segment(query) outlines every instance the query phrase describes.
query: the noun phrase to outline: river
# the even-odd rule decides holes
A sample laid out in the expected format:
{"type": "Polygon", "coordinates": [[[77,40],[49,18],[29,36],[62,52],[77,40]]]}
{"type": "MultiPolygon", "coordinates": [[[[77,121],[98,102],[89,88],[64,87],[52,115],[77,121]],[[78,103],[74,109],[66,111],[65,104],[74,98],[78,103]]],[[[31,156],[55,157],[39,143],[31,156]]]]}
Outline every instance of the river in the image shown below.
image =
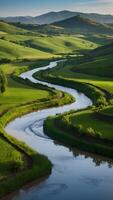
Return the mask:
{"type": "Polygon", "coordinates": [[[18,118],[8,124],[5,129],[7,132],[9,134],[16,138],[25,142],[31,147],[40,153],[46,155],[52,163],[53,167],[51,175],[44,181],[39,184],[38,183],[26,189],[22,189],[10,198],[12,200],[64,200],[62,199],[69,200],[113,200],[113,165],[112,161],[103,157],[98,156],[91,154],[86,153],[76,149],[68,148],[54,141],[46,136],[43,131],[43,125],[44,121],[48,116],[69,111],[72,109],[76,110],[86,108],[92,105],[92,101],[87,97],[84,94],[80,93],[73,89],[52,84],[40,81],[35,79],[32,75],[36,72],[50,68],[56,67],[58,61],[54,61],[47,66],[31,70],[20,75],[23,79],[27,78],[31,81],[35,83],[39,83],[44,84],[50,87],[69,93],[75,97],[76,101],[72,104],[59,107],[46,109],[28,114],[20,118],[18,118]]]}

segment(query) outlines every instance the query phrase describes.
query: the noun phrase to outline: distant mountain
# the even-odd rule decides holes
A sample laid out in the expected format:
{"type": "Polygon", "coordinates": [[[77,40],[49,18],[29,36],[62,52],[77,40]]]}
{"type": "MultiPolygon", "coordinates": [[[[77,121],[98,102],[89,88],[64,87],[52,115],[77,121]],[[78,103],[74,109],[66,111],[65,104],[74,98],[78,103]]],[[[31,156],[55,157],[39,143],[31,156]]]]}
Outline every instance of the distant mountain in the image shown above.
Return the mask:
{"type": "Polygon", "coordinates": [[[19,27],[23,29],[24,29],[41,34],[55,35],[66,34],[81,34],[85,35],[92,34],[100,34],[113,35],[113,27],[107,24],[101,24],[89,19],[85,18],[82,17],[78,15],[61,21],[55,22],[51,24],[40,25],[16,23],[12,23],[14,26],[19,27]]]}
{"type": "Polygon", "coordinates": [[[78,15],[78,16],[73,17],[68,19],[53,23],[52,25],[55,27],[59,27],[60,28],[65,29],[65,32],[72,33],[90,33],[88,32],[107,34],[113,34],[113,28],[107,25],[98,23],[92,20],[84,18],[78,15]]]}
{"type": "Polygon", "coordinates": [[[35,19],[33,17],[29,17],[25,16],[26,17],[22,16],[18,16],[20,17],[16,16],[14,17],[7,17],[3,18],[2,16],[1,20],[3,20],[7,22],[13,22],[17,23],[18,22],[27,24],[31,23],[31,24],[36,22],[32,19],[35,19]]]}
{"type": "Polygon", "coordinates": [[[37,24],[50,24],[54,22],[64,20],[62,19],[67,19],[76,15],[75,12],[65,11],[61,11],[59,12],[50,12],[39,16],[35,17],[35,19],[37,22],[37,24]]]}
{"type": "Polygon", "coordinates": [[[95,21],[99,23],[113,23],[113,16],[111,15],[106,15],[90,13],[90,14],[87,13],[75,12],[64,10],[65,11],[55,12],[50,12],[39,16],[33,17],[28,16],[22,17],[24,16],[16,17],[11,17],[1,18],[4,20],[8,22],[19,22],[27,24],[49,24],[59,21],[63,20],[79,15],[84,18],[87,18],[95,21]]]}

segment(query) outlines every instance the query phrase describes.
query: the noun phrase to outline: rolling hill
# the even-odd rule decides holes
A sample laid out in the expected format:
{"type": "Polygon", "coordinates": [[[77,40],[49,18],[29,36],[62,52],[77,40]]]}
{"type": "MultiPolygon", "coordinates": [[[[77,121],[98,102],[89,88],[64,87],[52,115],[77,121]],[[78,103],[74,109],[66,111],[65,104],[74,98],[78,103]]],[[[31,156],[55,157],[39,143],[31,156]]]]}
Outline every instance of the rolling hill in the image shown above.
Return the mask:
{"type": "Polygon", "coordinates": [[[7,59],[11,60],[22,59],[32,59],[45,58],[49,58],[53,56],[52,54],[48,53],[38,50],[31,48],[26,47],[16,44],[15,44],[11,42],[0,39],[0,59],[7,59]]]}
{"type": "Polygon", "coordinates": [[[112,54],[113,56],[113,43],[111,43],[106,45],[105,45],[95,49],[96,50],[91,51],[91,55],[98,56],[111,55],[112,54]]]}
{"type": "Polygon", "coordinates": [[[77,16],[76,16],[69,18],[65,20],[59,21],[51,24],[39,25],[29,24],[13,23],[13,25],[21,28],[30,31],[37,33],[45,34],[50,35],[70,34],[86,34],[88,37],[88,35],[93,33],[94,34],[104,34],[113,36],[113,27],[107,24],[101,24],[89,19],[84,18],[79,15],[77,16]]]}
{"type": "Polygon", "coordinates": [[[28,31],[17,27],[7,23],[3,21],[0,21],[0,31],[5,32],[3,33],[16,34],[24,34],[28,33],[28,31]]]}
{"type": "Polygon", "coordinates": [[[96,33],[109,34],[113,34],[113,28],[107,25],[101,24],[89,19],[84,18],[78,15],[78,16],[73,17],[68,19],[53,23],[52,25],[56,27],[58,27],[66,30],[71,33],[72,32],[79,33],[83,34],[81,33],[87,33],[91,32],[96,33]]]}

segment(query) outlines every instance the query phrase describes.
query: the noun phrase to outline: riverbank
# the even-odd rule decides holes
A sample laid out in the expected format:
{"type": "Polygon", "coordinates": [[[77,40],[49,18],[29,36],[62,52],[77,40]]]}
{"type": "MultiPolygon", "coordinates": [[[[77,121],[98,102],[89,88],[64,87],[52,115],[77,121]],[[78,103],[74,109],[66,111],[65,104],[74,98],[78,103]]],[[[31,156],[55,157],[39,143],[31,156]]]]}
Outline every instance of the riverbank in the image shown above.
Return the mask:
{"type": "MultiPolygon", "coordinates": [[[[68,123],[66,120],[64,123],[63,118],[64,117],[66,118],[66,114],[63,116],[49,117],[45,120],[44,125],[44,131],[47,136],[62,143],[67,146],[71,147],[75,147],[85,151],[100,155],[105,156],[111,158],[113,158],[113,152],[112,141],[105,139],[104,140],[100,138],[100,136],[95,133],[97,132],[93,132],[93,129],[87,129],[90,131],[84,132],[86,131],[83,126],[83,130],[79,129],[82,127],[78,126],[74,126],[73,123],[68,123]],[[90,134],[92,133],[93,135],[90,134]]],[[[68,112],[67,117],[69,114],[68,112]]],[[[71,112],[70,115],[72,116],[71,112]]]]}
{"type": "MultiPolygon", "coordinates": [[[[79,144],[78,145],[81,149],[84,145],[84,150],[89,150],[89,151],[111,157],[113,152],[111,145],[113,140],[112,133],[113,127],[111,123],[113,121],[112,116],[108,116],[108,115],[112,109],[112,105],[111,108],[113,97],[112,93],[107,90],[107,88],[102,88],[99,86],[92,84],[88,81],[88,74],[86,77],[86,81],[84,77],[84,83],[81,78],[81,81],[77,81],[76,78],[74,79],[74,75],[79,77],[78,78],[83,76],[83,74],[72,72],[70,69],[72,69],[72,65],[70,68],[67,64],[67,69],[65,69],[66,73],[65,74],[64,71],[64,64],[70,63],[72,62],[66,61],[63,64],[59,63],[57,67],[54,69],[50,69],[43,72],[42,70],[39,74],[35,73],[33,76],[41,80],[45,80],[52,83],[65,86],[67,87],[76,88],[78,91],[83,92],[93,101],[93,109],[91,109],[91,113],[88,112],[88,110],[81,112],[77,113],[73,111],[63,116],[63,120],[62,121],[61,116],[54,118],[56,119],[48,119],[45,123],[45,132],[50,134],[50,130],[54,130],[56,129],[55,135],[61,131],[68,134],[68,136],[72,135],[76,138],[75,146],[77,146],[77,140],[78,139],[85,143],[85,144],[80,146],[79,144]],[[103,114],[103,110],[108,107],[107,112],[109,111],[109,113],[107,114],[103,114]],[[58,128],[55,124],[59,124],[54,122],[56,121],[60,123],[58,128]],[[92,146],[87,144],[87,139],[92,145],[92,146]],[[73,78],[69,78],[68,79],[68,74],[72,76],[73,78]],[[102,148],[103,139],[104,141],[104,145],[102,148]],[[63,72],[64,74],[67,77],[63,77],[63,72]],[[60,75],[59,71],[60,73],[61,71],[61,77],[60,75]],[[49,120],[50,120],[50,124],[49,124],[49,120]],[[79,138],[76,137],[79,136],[79,138]],[[87,147],[90,146],[90,148],[87,147]],[[51,129],[49,126],[50,125],[51,129]]],[[[62,141],[61,137],[59,135],[59,141],[62,141]]],[[[53,137],[54,139],[54,133],[53,135],[52,139],[53,137]]],[[[74,59],[73,62],[74,64],[74,59]]]]}
{"type": "Polygon", "coordinates": [[[20,117],[28,113],[34,112],[38,110],[46,109],[52,107],[62,106],[62,105],[71,103],[75,100],[72,96],[67,94],[63,92],[54,90],[46,86],[39,84],[34,84],[28,80],[23,79],[13,75],[13,77],[12,75],[13,81],[17,81],[18,84],[25,85],[29,85],[25,87],[29,87],[34,88],[37,89],[43,92],[48,91],[49,96],[45,98],[40,98],[39,100],[35,100],[27,102],[22,102],[21,105],[15,106],[17,107],[14,106],[8,110],[9,111],[3,113],[0,119],[0,134],[3,139],[4,140],[10,145],[16,149],[23,154],[28,162],[27,166],[21,170],[19,170],[19,164],[17,163],[15,167],[16,168],[18,169],[13,177],[11,174],[8,178],[4,178],[0,183],[0,197],[1,197],[13,191],[18,189],[27,183],[37,179],[41,177],[46,176],[51,173],[52,165],[48,159],[44,156],[39,154],[25,144],[24,142],[18,141],[12,137],[4,131],[4,127],[11,121],[18,117],[20,117]]]}

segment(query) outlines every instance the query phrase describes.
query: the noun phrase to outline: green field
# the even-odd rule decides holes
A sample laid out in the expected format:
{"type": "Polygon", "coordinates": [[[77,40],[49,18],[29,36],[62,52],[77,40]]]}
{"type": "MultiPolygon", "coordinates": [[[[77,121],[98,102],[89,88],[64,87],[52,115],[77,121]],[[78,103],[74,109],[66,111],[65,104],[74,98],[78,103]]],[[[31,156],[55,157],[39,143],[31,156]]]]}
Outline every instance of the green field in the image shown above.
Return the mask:
{"type": "MultiPolygon", "coordinates": [[[[11,62],[13,63],[2,64],[0,65],[0,69],[2,69],[7,77],[7,83],[6,90],[5,92],[0,94],[0,144],[1,148],[0,155],[0,188],[1,186],[0,193],[0,197],[9,191],[9,192],[14,190],[23,185],[21,178],[18,182],[18,184],[15,184],[15,180],[17,182],[15,179],[14,173],[16,175],[21,172],[24,173],[24,172],[29,173],[25,170],[28,170],[30,165],[32,164],[30,160],[33,156],[32,157],[33,151],[29,158],[29,152],[26,148],[25,150],[25,154],[24,152],[19,145],[15,140],[13,146],[13,139],[5,136],[4,138],[4,133],[5,135],[2,125],[2,124],[7,122],[5,116],[8,112],[12,112],[7,116],[10,117],[14,111],[22,105],[29,105],[30,109],[35,104],[39,102],[39,108],[40,106],[40,101],[48,100],[49,98],[53,98],[53,93],[46,88],[41,89],[40,87],[35,88],[32,86],[27,86],[29,85],[24,83],[20,83],[17,81],[12,79],[11,74],[15,72],[19,73],[23,71],[25,71],[36,66],[39,67],[46,65],[49,61],[45,60],[41,61],[35,60],[30,60],[32,61],[11,62]],[[7,183],[14,175],[14,179],[13,179],[11,184],[7,183]],[[5,118],[4,122],[3,118],[5,118]]],[[[48,166],[46,174],[47,173],[49,173],[51,167],[46,158],[40,157],[38,162],[46,163],[44,164],[48,166]]],[[[37,169],[37,176],[43,176],[43,174],[45,174],[46,169],[42,169],[41,173],[38,167],[37,169]]],[[[28,175],[25,175],[25,183],[30,181],[26,179],[28,175]]],[[[34,166],[37,162],[34,158],[34,166]]],[[[20,111],[15,115],[19,116],[20,112],[20,111]]],[[[16,51],[14,48],[14,52],[16,53],[16,51]]],[[[33,173],[32,171],[32,175],[31,177],[33,177],[33,173]]],[[[13,53],[9,51],[9,53],[11,53],[12,54],[13,53]]],[[[29,109],[25,108],[27,109],[29,113],[29,109]]],[[[1,42],[0,40],[0,44],[2,44],[1,42]]],[[[45,57],[46,59],[46,55],[45,53],[45,57]]],[[[38,60],[37,56],[36,57],[38,60]]],[[[25,148],[24,146],[23,149],[25,148]]],[[[18,175],[17,178],[18,180],[18,175]]],[[[30,175],[29,178],[30,179],[30,175]]]]}
{"type": "MultiPolygon", "coordinates": [[[[35,102],[43,99],[47,99],[50,97],[52,97],[52,93],[48,91],[43,89],[43,90],[37,88],[37,89],[18,82],[13,80],[10,76],[10,73],[12,73],[13,64],[7,64],[7,68],[3,71],[5,72],[6,70],[9,75],[8,76],[8,83],[6,91],[2,94],[0,94],[0,115],[2,120],[2,117],[3,113],[11,109],[12,108],[16,108],[16,107],[21,105],[22,104],[26,104],[35,101],[35,102]]],[[[27,167],[28,164],[24,154],[21,153],[19,149],[17,150],[9,143],[3,138],[0,138],[0,144],[1,148],[0,155],[0,182],[1,184],[3,180],[7,180],[8,177],[12,177],[11,176],[14,172],[17,173],[17,172],[18,171],[22,170],[27,167]],[[17,170],[16,172],[16,167],[17,169],[17,170]],[[20,170],[19,168],[20,166],[20,170]]],[[[14,70],[18,68],[19,68],[19,64],[13,69],[14,70]]],[[[21,69],[23,67],[21,63],[20,65],[21,69]]],[[[25,64],[26,63],[22,64],[25,65],[25,64]]]]}
{"type": "Polygon", "coordinates": [[[53,55],[49,53],[44,52],[42,51],[27,47],[25,47],[21,45],[15,44],[11,42],[7,41],[1,39],[0,42],[0,57],[1,59],[6,58],[10,60],[23,59],[30,59],[51,58],[53,55]]]}
{"type": "Polygon", "coordinates": [[[0,138],[0,149],[1,147],[0,156],[0,182],[8,178],[8,176],[11,176],[11,174],[16,173],[16,169],[17,171],[22,170],[26,168],[28,163],[27,164],[27,159],[26,161],[25,156],[5,141],[4,139],[0,138]]]}
{"type": "Polygon", "coordinates": [[[35,100],[39,100],[42,99],[47,98],[51,95],[48,91],[39,89],[35,89],[26,85],[21,84],[9,78],[8,81],[8,85],[7,89],[5,93],[1,95],[0,100],[0,113],[5,112],[3,111],[13,107],[23,103],[26,103],[31,102],[35,100]]]}
{"type": "Polygon", "coordinates": [[[113,107],[111,106],[110,106],[106,108],[101,111],[101,113],[107,116],[109,116],[113,117],[113,107]]]}
{"type": "MultiPolygon", "coordinates": [[[[62,63],[59,63],[57,67],[40,74],[45,81],[48,77],[56,81],[63,80],[64,85],[77,89],[90,97],[94,103],[94,109],[77,112],[69,113],[71,123],[75,126],[83,125],[84,133],[87,129],[91,129],[101,134],[101,138],[113,140],[113,126],[111,122],[100,119],[94,115],[94,112],[99,112],[103,115],[112,117],[113,115],[113,69],[113,44],[107,44],[113,41],[113,37],[109,31],[113,31],[107,26],[101,25],[101,32],[104,26],[105,32],[109,29],[108,34],[98,32],[98,24],[96,33],[88,34],[83,32],[77,34],[75,30],[72,35],[70,31],[63,33],[60,28],[53,26],[40,26],[42,32],[34,26],[34,30],[27,29],[27,25],[23,24],[22,28],[0,21],[0,70],[2,70],[7,79],[7,84],[5,92],[0,94],[0,145],[1,149],[0,154],[0,197],[6,193],[19,188],[31,180],[35,179],[37,177],[50,173],[51,165],[47,158],[41,156],[27,147],[27,146],[11,137],[4,132],[4,126],[10,121],[15,118],[23,115],[27,113],[53,106],[58,106],[73,102],[74,99],[66,94],[50,89],[45,86],[35,85],[31,84],[28,80],[23,81],[17,77],[21,73],[30,69],[47,65],[52,60],[65,57],[68,59],[62,63]],[[31,172],[27,171],[32,163],[31,172]],[[2,184],[6,184],[3,192],[2,184]],[[10,177],[12,181],[12,185],[9,184],[10,177]],[[18,175],[13,177],[12,173],[18,175]],[[29,162],[29,159],[33,161],[34,163],[29,162]],[[19,178],[24,176],[25,180],[21,178],[19,178]],[[105,44],[107,46],[101,46],[105,44]]],[[[93,26],[94,25],[88,22],[90,29],[95,31],[93,26]]],[[[87,24],[87,20],[81,22],[87,24]]]]}
{"type": "Polygon", "coordinates": [[[84,128],[84,130],[86,130],[90,128],[91,128],[97,132],[99,132],[101,134],[101,138],[113,140],[113,124],[109,123],[105,123],[104,121],[96,119],[96,117],[94,117],[91,111],[85,111],[81,112],[71,116],[70,119],[71,122],[76,125],[81,125],[81,123],[84,128]]]}
{"type": "Polygon", "coordinates": [[[112,54],[104,57],[95,57],[93,61],[87,62],[81,64],[77,63],[76,58],[72,62],[71,64],[67,62],[65,62],[65,64],[60,66],[60,63],[59,66],[56,68],[51,70],[49,73],[56,76],[62,76],[62,77],[67,79],[70,80],[89,83],[106,90],[111,93],[113,93],[113,68],[112,61],[113,63],[113,58],[112,54]]]}
{"type": "MultiPolygon", "coordinates": [[[[65,82],[70,80],[76,83],[76,82],[81,83],[86,83],[91,85],[97,88],[101,91],[105,93],[107,99],[109,95],[110,95],[110,104],[113,103],[113,63],[113,54],[109,51],[112,45],[109,45],[109,49],[107,45],[107,47],[100,48],[97,52],[101,50],[101,52],[103,48],[108,50],[108,55],[102,56],[104,55],[99,56],[87,57],[75,58],[71,59],[59,64],[55,69],[52,69],[48,71],[47,70],[43,77],[52,77],[52,82],[54,78],[57,82],[58,77],[60,80],[65,79],[65,82]]],[[[83,128],[84,132],[86,132],[91,129],[93,131],[91,132],[99,133],[103,139],[113,140],[113,126],[111,122],[111,119],[107,118],[105,121],[105,116],[101,116],[101,118],[100,118],[92,113],[95,111],[86,111],[88,110],[85,111],[70,115],[70,120],[72,124],[76,126],[80,126],[80,124],[83,128]]],[[[113,106],[107,108],[106,109],[102,108],[100,113],[109,116],[113,116],[113,106]]],[[[85,89],[83,93],[86,93],[85,89]]],[[[61,83],[62,85],[62,80],[61,83]]]]}
{"type": "Polygon", "coordinates": [[[79,38],[79,37],[75,35],[75,36],[62,35],[60,36],[36,36],[16,35],[12,35],[6,34],[8,35],[3,36],[1,41],[0,42],[0,47],[2,52],[0,53],[0,57],[4,59],[7,55],[9,59],[10,58],[14,58],[16,57],[17,59],[22,58],[33,58],[52,57],[52,56],[64,54],[64,55],[69,54],[78,54],[78,52],[92,49],[96,48],[98,46],[96,43],[88,41],[83,38],[79,38]],[[17,49],[19,50],[15,52],[15,49],[17,49]],[[1,53],[4,52],[4,54],[1,53]],[[6,45],[6,49],[5,47],[6,45]]]}

